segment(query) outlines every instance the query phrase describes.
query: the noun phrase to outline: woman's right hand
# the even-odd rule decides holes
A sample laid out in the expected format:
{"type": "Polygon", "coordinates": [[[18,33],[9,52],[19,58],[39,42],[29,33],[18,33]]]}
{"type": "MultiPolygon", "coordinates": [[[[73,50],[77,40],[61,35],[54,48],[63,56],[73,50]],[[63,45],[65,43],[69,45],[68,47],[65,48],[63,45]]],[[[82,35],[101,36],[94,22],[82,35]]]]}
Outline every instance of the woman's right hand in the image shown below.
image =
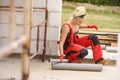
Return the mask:
{"type": "Polygon", "coordinates": [[[64,55],[62,53],[59,57],[61,63],[63,61],[64,57],[64,55]]]}

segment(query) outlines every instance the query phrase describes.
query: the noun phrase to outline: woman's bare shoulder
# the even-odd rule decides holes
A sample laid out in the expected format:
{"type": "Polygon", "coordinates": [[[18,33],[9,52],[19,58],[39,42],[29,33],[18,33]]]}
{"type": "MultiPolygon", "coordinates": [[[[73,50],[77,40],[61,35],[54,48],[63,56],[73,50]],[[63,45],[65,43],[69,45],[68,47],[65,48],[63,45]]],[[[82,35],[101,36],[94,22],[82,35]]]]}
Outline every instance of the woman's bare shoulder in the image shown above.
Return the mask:
{"type": "Polygon", "coordinates": [[[65,24],[62,26],[62,32],[67,32],[68,34],[69,30],[69,26],[65,24]]]}

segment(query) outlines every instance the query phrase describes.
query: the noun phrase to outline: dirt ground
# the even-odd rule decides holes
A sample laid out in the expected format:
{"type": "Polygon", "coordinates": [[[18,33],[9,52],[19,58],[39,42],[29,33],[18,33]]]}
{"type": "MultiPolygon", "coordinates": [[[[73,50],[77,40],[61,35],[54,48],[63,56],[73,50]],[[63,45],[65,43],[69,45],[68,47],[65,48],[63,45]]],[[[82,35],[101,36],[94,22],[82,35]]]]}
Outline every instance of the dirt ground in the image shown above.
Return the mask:
{"type": "MultiPolygon", "coordinates": [[[[103,66],[103,68],[102,72],[98,72],[86,71],[78,71],[62,70],[51,70],[51,63],[47,61],[43,63],[41,62],[37,59],[34,59],[30,61],[30,80],[117,80],[115,79],[116,77],[116,66],[108,66],[110,65],[103,66]]],[[[15,80],[20,80],[21,78],[21,59],[19,58],[11,57],[13,58],[9,57],[11,58],[7,58],[0,61],[0,80],[11,80],[11,78],[15,78],[15,80]]]]}

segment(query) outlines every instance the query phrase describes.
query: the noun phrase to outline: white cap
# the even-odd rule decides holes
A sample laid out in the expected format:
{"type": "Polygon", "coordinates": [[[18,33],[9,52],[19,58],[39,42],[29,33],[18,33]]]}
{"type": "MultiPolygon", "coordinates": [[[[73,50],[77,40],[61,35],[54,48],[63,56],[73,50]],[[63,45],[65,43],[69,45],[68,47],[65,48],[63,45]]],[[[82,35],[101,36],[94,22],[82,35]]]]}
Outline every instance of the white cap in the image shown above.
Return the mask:
{"type": "Polygon", "coordinates": [[[83,6],[79,6],[81,7],[77,7],[74,12],[73,15],[73,16],[77,16],[75,17],[79,16],[87,14],[86,13],[86,8],[83,6]]]}

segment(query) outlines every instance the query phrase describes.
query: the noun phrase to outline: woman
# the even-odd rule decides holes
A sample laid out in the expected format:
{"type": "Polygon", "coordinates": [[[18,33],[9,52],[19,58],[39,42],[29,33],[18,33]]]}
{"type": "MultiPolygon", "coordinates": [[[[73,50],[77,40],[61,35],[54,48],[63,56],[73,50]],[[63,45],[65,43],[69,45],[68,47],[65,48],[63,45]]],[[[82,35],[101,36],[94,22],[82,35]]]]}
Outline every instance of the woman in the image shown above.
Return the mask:
{"type": "Polygon", "coordinates": [[[60,38],[59,45],[60,56],[59,57],[60,61],[62,62],[62,61],[64,57],[64,55],[65,55],[69,62],[72,63],[81,63],[81,61],[80,60],[86,56],[87,54],[88,56],[88,52],[86,48],[86,47],[90,46],[92,47],[93,55],[94,62],[97,64],[104,64],[109,60],[107,59],[103,59],[102,54],[102,50],[100,45],[99,40],[97,36],[93,34],[91,34],[87,36],[85,36],[78,38],[77,34],[79,30],[79,29],[86,28],[95,28],[97,31],[98,27],[95,25],[83,25],[82,23],[84,18],[86,14],[86,10],[85,7],[77,7],[74,12],[72,18],[67,22],[63,24],[60,38]]]}

